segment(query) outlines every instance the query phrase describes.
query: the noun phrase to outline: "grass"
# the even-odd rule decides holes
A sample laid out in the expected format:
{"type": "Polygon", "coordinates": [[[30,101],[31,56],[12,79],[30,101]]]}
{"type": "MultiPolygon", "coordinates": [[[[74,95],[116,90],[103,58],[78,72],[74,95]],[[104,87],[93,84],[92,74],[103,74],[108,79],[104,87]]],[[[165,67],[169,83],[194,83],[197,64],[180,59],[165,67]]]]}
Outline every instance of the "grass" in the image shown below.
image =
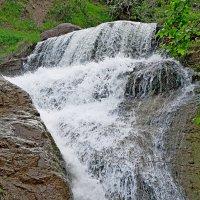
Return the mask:
{"type": "Polygon", "coordinates": [[[20,48],[26,44],[27,46],[37,42],[39,39],[39,32],[26,32],[22,31],[10,30],[4,28],[0,28],[0,57],[2,57],[9,54],[14,53],[20,50],[20,48]]]}
{"type": "Polygon", "coordinates": [[[51,10],[49,12],[47,17],[47,21],[43,25],[49,24],[47,25],[53,24],[67,22],[78,25],[79,26],[83,28],[85,28],[92,27],[104,22],[110,21],[112,20],[109,14],[109,7],[103,4],[101,4],[97,2],[96,3],[92,1],[88,0],[69,0],[65,2],[59,0],[55,0],[51,10]]]}
{"type": "Polygon", "coordinates": [[[109,12],[108,7],[105,6],[105,5],[90,3],[92,2],[88,1],[86,3],[86,8],[88,12],[88,17],[90,20],[91,26],[96,26],[103,22],[113,21],[111,20],[113,19],[109,16],[109,12]]]}
{"type": "Polygon", "coordinates": [[[8,0],[10,1],[5,1],[5,2],[0,10],[0,58],[13,53],[19,51],[20,48],[25,45],[29,45],[35,43],[39,40],[39,30],[32,20],[28,17],[25,17],[25,10],[26,4],[29,2],[26,0],[19,0],[21,1],[13,0],[8,0]]]}
{"type": "Polygon", "coordinates": [[[13,29],[20,31],[22,30],[27,31],[35,31],[37,30],[37,26],[34,23],[26,14],[25,10],[27,1],[22,1],[24,0],[19,1],[15,0],[9,0],[11,1],[6,1],[3,5],[2,9],[0,11],[0,18],[1,26],[13,29]]]}

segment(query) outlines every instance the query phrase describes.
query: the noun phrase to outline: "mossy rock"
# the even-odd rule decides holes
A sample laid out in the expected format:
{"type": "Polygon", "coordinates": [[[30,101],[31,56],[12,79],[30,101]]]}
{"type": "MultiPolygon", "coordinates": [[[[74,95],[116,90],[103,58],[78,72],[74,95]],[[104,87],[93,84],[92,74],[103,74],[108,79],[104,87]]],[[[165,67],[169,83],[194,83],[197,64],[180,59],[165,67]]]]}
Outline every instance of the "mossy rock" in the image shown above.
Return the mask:
{"type": "Polygon", "coordinates": [[[183,62],[186,66],[194,69],[195,71],[200,72],[200,42],[195,44],[189,49],[189,54],[187,55],[183,61],[183,62]]]}

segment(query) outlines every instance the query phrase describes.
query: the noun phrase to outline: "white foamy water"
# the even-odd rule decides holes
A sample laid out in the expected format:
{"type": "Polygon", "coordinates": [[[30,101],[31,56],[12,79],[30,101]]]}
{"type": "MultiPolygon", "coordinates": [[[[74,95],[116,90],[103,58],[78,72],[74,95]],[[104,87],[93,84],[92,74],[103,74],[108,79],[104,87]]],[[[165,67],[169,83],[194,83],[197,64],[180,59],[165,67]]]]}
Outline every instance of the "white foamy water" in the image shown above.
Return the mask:
{"type": "Polygon", "coordinates": [[[30,94],[46,125],[56,142],[61,152],[72,177],[72,189],[75,200],[102,200],[106,199],[119,200],[160,200],[185,199],[180,188],[174,180],[167,165],[164,147],[164,135],[170,126],[170,114],[190,98],[192,89],[190,72],[171,59],[165,59],[154,55],[145,60],[151,49],[151,42],[155,29],[155,24],[146,24],[127,22],[117,22],[100,25],[96,28],[87,29],[56,38],[50,39],[38,45],[26,64],[26,69],[38,69],[33,73],[28,72],[21,76],[7,79],[24,89],[30,94]],[[155,107],[155,111],[150,108],[151,103],[155,107]],[[167,99],[162,102],[158,98],[167,99]],[[149,110],[143,109],[149,105],[149,110]]]}
{"type": "Polygon", "coordinates": [[[41,66],[46,67],[64,66],[68,65],[77,64],[87,63],[93,61],[98,62],[103,60],[107,57],[114,57],[121,53],[124,57],[137,58],[145,57],[151,53],[152,43],[152,39],[154,36],[156,28],[156,23],[149,24],[136,22],[120,21],[115,22],[105,23],[93,28],[85,29],[80,31],[76,31],[63,36],[51,38],[43,42],[39,42],[36,47],[32,54],[28,58],[27,62],[23,67],[28,70],[36,69],[41,66]]]}

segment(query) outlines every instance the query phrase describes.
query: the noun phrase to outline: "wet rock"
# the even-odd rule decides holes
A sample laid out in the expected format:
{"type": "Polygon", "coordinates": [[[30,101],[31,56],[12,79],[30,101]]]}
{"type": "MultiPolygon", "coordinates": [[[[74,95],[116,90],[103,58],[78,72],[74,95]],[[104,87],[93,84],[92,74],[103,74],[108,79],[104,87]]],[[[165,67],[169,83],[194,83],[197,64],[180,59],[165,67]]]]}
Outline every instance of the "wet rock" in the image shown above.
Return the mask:
{"type": "Polygon", "coordinates": [[[195,82],[196,81],[200,81],[200,73],[199,72],[195,72],[194,76],[193,77],[193,81],[195,82]]]}
{"type": "Polygon", "coordinates": [[[72,197],[68,181],[69,177],[65,172],[64,164],[61,158],[59,150],[56,147],[54,142],[40,118],[38,113],[32,104],[32,102],[28,94],[19,88],[0,77],[0,189],[4,192],[0,192],[0,199],[17,200],[25,200],[29,199],[34,200],[42,200],[46,199],[51,200],[64,200],[71,199],[72,197]]]}
{"type": "Polygon", "coordinates": [[[198,114],[200,109],[199,100],[199,95],[196,95],[191,101],[184,105],[180,107],[180,108],[177,112],[170,129],[166,135],[166,145],[169,151],[170,148],[176,147],[176,151],[170,151],[168,152],[171,158],[171,168],[177,183],[181,185],[188,199],[195,200],[200,200],[200,126],[194,123],[193,120],[198,114]]]}
{"type": "Polygon", "coordinates": [[[125,96],[136,98],[141,98],[153,95],[158,95],[158,94],[170,92],[170,91],[175,90],[184,85],[184,78],[180,68],[174,61],[158,61],[160,62],[155,62],[149,63],[145,65],[144,63],[139,63],[131,74],[131,75],[126,86],[125,96]],[[146,70],[150,65],[149,70],[146,70]]]}
{"type": "Polygon", "coordinates": [[[12,59],[0,65],[0,69],[1,73],[5,74],[3,75],[16,74],[18,70],[19,71],[20,71],[22,66],[22,59],[18,58],[16,59],[12,59]]]}
{"type": "Polygon", "coordinates": [[[70,23],[64,23],[62,24],[61,24],[54,28],[50,30],[46,31],[42,33],[41,34],[41,41],[43,41],[51,37],[54,37],[66,34],[74,31],[82,29],[78,26],[74,25],[70,23]]]}
{"type": "Polygon", "coordinates": [[[31,44],[31,45],[24,44],[24,45],[19,52],[8,55],[5,57],[1,57],[0,60],[0,74],[2,74],[8,76],[12,76],[19,75],[23,73],[23,62],[27,61],[26,60],[26,57],[32,52],[35,46],[35,44],[31,44]]]}

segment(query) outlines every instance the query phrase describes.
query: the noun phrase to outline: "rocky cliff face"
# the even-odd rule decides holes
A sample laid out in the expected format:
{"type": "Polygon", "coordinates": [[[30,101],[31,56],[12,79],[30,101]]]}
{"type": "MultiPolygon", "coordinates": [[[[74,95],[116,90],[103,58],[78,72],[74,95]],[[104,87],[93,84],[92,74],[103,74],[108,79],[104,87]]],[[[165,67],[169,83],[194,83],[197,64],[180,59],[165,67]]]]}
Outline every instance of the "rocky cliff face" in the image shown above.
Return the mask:
{"type": "MultiPolygon", "coordinates": [[[[195,91],[195,96],[186,103],[180,106],[179,107],[176,112],[171,113],[170,119],[164,118],[164,120],[168,120],[170,121],[173,116],[172,122],[167,132],[166,132],[164,136],[164,145],[166,154],[165,155],[168,162],[169,169],[173,176],[177,185],[181,186],[181,191],[184,195],[187,200],[200,200],[200,126],[194,123],[193,121],[195,117],[200,115],[200,92],[198,86],[195,91]]],[[[151,97],[152,99],[151,104],[146,100],[141,104],[139,108],[142,120],[141,121],[143,127],[146,122],[147,121],[152,119],[152,111],[153,113],[157,112],[157,108],[164,103],[165,104],[167,100],[167,96],[161,95],[157,97],[151,97]],[[149,113],[145,117],[144,113],[149,113]]],[[[149,196],[143,191],[140,192],[144,199],[149,199],[149,196]]],[[[130,110],[135,105],[130,104],[130,110]]],[[[160,161],[160,163],[164,163],[164,161],[160,161]]],[[[141,180],[141,186],[143,183],[141,180]]],[[[148,134],[148,131],[145,133],[148,134]]]]}
{"type": "Polygon", "coordinates": [[[24,46],[18,53],[14,53],[8,56],[6,56],[0,59],[0,74],[7,76],[14,76],[19,75],[23,73],[23,63],[26,59],[27,56],[31,54],[31,53],[35,47],[35,45],[31,45],[27,44],[28,45],[24,45],[24,46]]]}
{"type": "Polygon", "coordinates": [[[176,180],[183,188],[185,192],[188,199],[191,200],[200,200],[200,126],[195,124],[193,121],[194,118],[200,114],[199,105],[199,98],[200,98],[199,94],[195,94],[197,95],[189,102],[181,107],[176,114],[176,117],[167,135],[166,141],[166,145],[169,153],[172,157],[171,166],[172,171],[176,180]]]}
{"type": "Polygon", "coordinates": [[[34,107],[28,94],[16,86],[10,83],[1,77],[0,78],[0,199],[11,200],[42,200],[46,199],[51,200],[63,200],[72,199],[70,188],[68,181],[68,177],[65,173],[64,166],[60,153],[51,137],[40,118],[39,114],[34,107]]]}

